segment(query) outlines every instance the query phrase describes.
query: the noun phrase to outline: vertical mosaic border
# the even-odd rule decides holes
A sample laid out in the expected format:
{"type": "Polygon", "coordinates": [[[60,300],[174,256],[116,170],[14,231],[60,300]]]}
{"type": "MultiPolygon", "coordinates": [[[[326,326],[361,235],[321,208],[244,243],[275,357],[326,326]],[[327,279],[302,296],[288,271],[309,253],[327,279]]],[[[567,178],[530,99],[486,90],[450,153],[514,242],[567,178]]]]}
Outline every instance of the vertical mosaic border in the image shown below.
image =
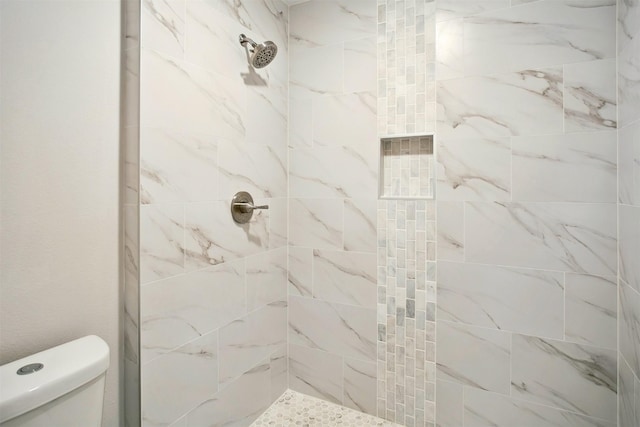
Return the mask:
{"type": "Polygon", "coordinates": [[[379,200],[378,205],[378,300],[377,409],[379,417],[410,427],[417,426],[435,426],[435,380],[436,370],[435,355],[436,261],[436,243],[435,200],[379,200]]]}

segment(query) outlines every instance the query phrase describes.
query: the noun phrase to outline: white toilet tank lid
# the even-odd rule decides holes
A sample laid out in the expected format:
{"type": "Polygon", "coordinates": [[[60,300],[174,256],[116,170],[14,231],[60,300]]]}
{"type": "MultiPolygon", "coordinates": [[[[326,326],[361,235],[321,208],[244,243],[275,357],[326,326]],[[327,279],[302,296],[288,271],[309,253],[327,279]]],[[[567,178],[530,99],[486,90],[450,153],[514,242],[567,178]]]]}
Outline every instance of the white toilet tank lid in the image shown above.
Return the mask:
{"type": "Polygon", "coordinates": [[[109,348],[105,341],[93,334],[58,346],[7,364],[0,366],[0,423],[4,422],[47,403],[85,384],[98,377],[106,371],[109,365],[109,348]],[[18,370],[30,364],[43,364],[42,368],[26,375],[18,375],[18,370]]]}

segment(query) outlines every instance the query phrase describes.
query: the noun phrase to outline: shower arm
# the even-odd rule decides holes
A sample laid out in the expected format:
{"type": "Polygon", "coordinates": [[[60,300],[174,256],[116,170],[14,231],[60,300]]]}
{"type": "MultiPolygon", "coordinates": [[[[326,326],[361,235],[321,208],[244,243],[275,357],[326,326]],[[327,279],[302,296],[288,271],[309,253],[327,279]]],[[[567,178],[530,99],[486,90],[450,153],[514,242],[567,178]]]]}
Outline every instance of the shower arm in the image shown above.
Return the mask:
{"type": "Polygon", "coordinates": [[[243,46],[244,46],[248,43],[255,49],[257,45],[257,43],[250,38],[249,38],[244,34],[240,34],[239,39],[240,44],[243,46]]]}

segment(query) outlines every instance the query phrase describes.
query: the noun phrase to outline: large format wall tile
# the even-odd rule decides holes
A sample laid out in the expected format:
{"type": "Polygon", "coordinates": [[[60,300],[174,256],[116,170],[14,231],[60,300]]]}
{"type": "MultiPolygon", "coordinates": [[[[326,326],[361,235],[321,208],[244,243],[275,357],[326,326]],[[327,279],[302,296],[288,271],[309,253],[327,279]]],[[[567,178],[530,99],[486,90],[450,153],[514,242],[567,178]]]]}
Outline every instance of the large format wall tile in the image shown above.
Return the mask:
{"type": "Polygon", "coordinates": [[[507,8],[511,6],[510,0],[439,0],[437,4],[437,10],[436,17],[437,21],[444,21],[458,18],[467,17],[484,12],[498,9],[507,8]]]}
{"type": "Polygon", "coordinates": [[[300,392],[332,402],[341,404],[343,400],[342,367],[343,362],[341,357],[324,351],[291,344],[289,347],[289,381],[290,387],[300,392]]]}
{"type": "Polygon", "coordinates": [[[215,137],[183,134],[162,129],[142,128],[140,138],[141,142],[140,153],[142,160],[140,167],[140,181],[141,203],[150,204],[168,202],[182,202],[218,199],[217,152],[218,143],[215,137]]]}
{"type": "Polygon", "coordinates": [[[294,246],[304,246],[322,249],[342,249],[343,219],[343,202],[339,199],[290,199],[289,208],[289,220],[290,244],[294,246]]]}
{"type": "Polygon", "coordinates": [[[348,40],[354,40],[366,38],[376,34],[376,8],[371,6],[370,0],[329,0],[320,2],[310,1],[292,8],[290,18],[291,22],[290,30],[291,44],[292,48],[300,49],[333,44],[348,40]]]}
{"type": "Polygon", "coordinates": [[[174,204],[166,205],[149,205],[140,207],[140,280],[142,284],[179,274],[184,272],[185,257],[184,234],[184,209],[182,205],[174,204]]]}
{"type": "Polygon", "coordinates": [[[640,62],[638,56],[640,49],[640,28],[638,11],[640,7],[636,2],[623,0],[618,2],[618,56],[617,54],[619,116],[620,126],[626,126],[640,118],[640,62]]]}
{"type": "Polygon", "coordinates": [[[618,408],[618,414],[619,426],[622,427],[633,426],[638,425],[637,411],[635,405],[635,377],[633,372],[623,357],[619,357],[618,382],[618,393],[619,397],[618,408]]]}
{"type": "Polygon", "coordinates": [[[437,242],[438,260],[464,261],[464,217],[465,213],[464,203],[460,202],[448,202],[438,201],[437,212],[437,242]]]}
{"type": "Polygon", "coordinates": [[[616,330],[617,326],[617,288],[615,279],[594,276],[573,274],[565,274],[565,340],[614,349],[617,348],[616,330]]]}
{"type": "Polygon", "coordinates": [[[264,305],[280,301],[286,301],[287,291],[287,250],[285,246],[281,248],[247,257],[245,260],[246,270],[247,302],[247,311],[250,312],[264,305]]]}
{"type": "Polygon", "coordinates": [[[187,426],[221,426],[225,425],[248,426],[263,412],[267,409],[271,402],[270,389],[271,370],[269,360],[265,360],[239,377],[216,394],[209,397],[187,414],[187,426]]]}
{"type": "Polygon", "coordinates": [[[210,398],[218,389],[218,355],[217,351],[218,341],[218,332],[213,332],[152,361],[144,366],[142,378],[143,398],[142,418],[145,425],[168,425],[179,418],[192,408],[210,398]]]}
{"type": "Polygon", "coordinates": [[[569,132],[578,131],[586,131],[592,129],[617,128],[616,71],[616,59],[606,59],[597,61],[565,65],[564,69],[565,79],[565,131],[569,132]]]}
{"type": "Polygon", "coordinates": [[[520,203],[488,203],[470,202],[466,204],[465,219],[466,240],[465,245],[467,260],[476,262],[585,273],[608,276],[616,273],[616,208],[614,204],[520,203]]]}
{"type": "Polygon", "coordinates": [[[619,302],[620,306],[619,321],[619,350],[620,352],[636,375],[640,378],[640,293],[632,289],[621,280],[619,283],[619,302]]]}
{"type": "Polygon", "coordinates": [[[437,131],[439,138],[447,139],[454,138],[474,138],[481,137],[490,138],[522,135],[559,133],[563,131],[563,77],[561,68],[550,68],[546,69],[529,69],[501,75],[463,78],[437,82],[438,100],[437,131]]]}
{"type": "Polygon", "coordinates": [[[377,248],[377,226],[376,222],[377,214],[377,202],[373,199],[346,199],[344,203],[344,250],[375,253],[377,248]]]}
{"type": "Polygon", "coordinates": [[[519,335],[514,335],[512,344],[511,385],[512,396],[547,405],[610,421],[616,421],[616,401],[617,379],[616,369],[617,359],[615,351],[563,342],[519,335]]]}
{"type": "Polygon", "coordinates": [[[505,332],[470,326],[443,321],[437,321],[437,375],[439,380],[445,380],[505,394],[509,394],[510,370],[509,366],[510,350],[510,335],[505,332]]]}
{"type": "Polygon", "coordinates": [[[148,0],[142,2],[141,30],[142,47],[156,50],[173,57],[182,58],[184,54],[185,44],[185,18],[186,0],[148,0]]]}
{"type": "Polygon", "coordinates": [[[363,92],[359,93],[320,97],[314,102],[313,121],[313,141],[314,147],[321,146],[343,146],[361,149],[367,152],[377,154],[376,137],[376,129],[370,125],[376,121],[376,99],[375,92],[363,92]],[[350,117],[346,121],[345,117],[350,117]]]}
{"type": "Polygon", "coordinates": [[[268,223],[267,214],[261,212],[253,216],[252,220],[246,224],[235,224],[229,212],[229,202],[220,201],[207,203],[194,203],[186,205],[185,247],[186,251],[186,265],[189,270],[201,268],[254,254],[266,250],[268,246],[268,223]],[[224,234],[218,231],[225,230],[224,234]]]}
{"type": "Polygon", "coordinates": [[[619,203],[640,206],[640,120],[639,120],[619,130],[618,135],[618,152],[619,162],[618,166],[619,186],[619,203]]]}
{"type": "Polygon", "coordinates": [[[375,309],[377,300],[377,273],[376,255],[372,254],[349,252],[341,252],[314,250],[313,271],[313,296],[326,301],[360,306],[375,309]]]}
{"type": "Polygon", "coordinates": [[[438,200],[446,201],[451,200],[511,200],[511,145],[508,138],[460,140],[446,140],[439,138],[437,153],[438,161],[438,200]]]}
{"type": "Polygon", "coordinates": [[[345,358],[343,364],[344,379],[343,388],[344,397],[343,398],[343,405],[348,407],[365,413],[372,414],[376,412],[376,381],[377,375],[375,362],[369,362],[353,359],[345,358]]]}
{"type": "Polygon", "coordinates": [[[591,0],[586,3],[569,0],[551,0],[531,3],[523,6],[487,12],[465,19],[464,40],[466,64],[467,69],[477,74],[496,73],[521,69],[615,57],[616,41],[614,30],[616,10],[615,0],[591,0]]]}
{"type": "Polygon", "coordinates": [[[509,268],[487,265],[478,265],[441,261],[438,266],[438,320],[456,321],[478,326],[562,339],[564,335],[563,321],[564,317],[564,277],[561,273],[509,268]]]}
{"type": "Polygon", "coordinates": [[[248,314],[244,317],[236,320],[221,328],[219,332],[219,381],[223,385],[234,379],[258,364],[277,350],[286,343],[286,330],[287,306],[286,302],[274,302],[248,314]]]}
{"type": "Polygon", "coordinates": [[[356,359],[374,361],[376,356],[376,310],[332,303],[306,298],[290,296],[289,301],[289,343],[323,350],[339,355],[356,359]]]}
{"type": "Polygon", "coordinates": [[[472,388],[465,388],[464,417],[465,425],[476,427],[503,426],[534,427],[546,426],[553,427],[615,427],[616,423],[612,421],[606,421],[577,414],[569,411],[565,411],[512,398],[472,388]]]}
{"type": "Polygon", "coordinates": [[[616,131],[611,131],[587,133],[522,137],[512,138],[513,160],[512,176],[513,180],[513,200],[524,201],[575,202],[615,202],[617,181],[616,172],[616,131]]]}
{"type": "Polygon", "coordinates": [[[141,307],[142,337],[141,346],[143,361],[147,361],[158,355],[165,353],[198,337],[216,329],[243,315],[246,311],[246,294],[244,261],[237,261],[178,276],[143,286],[141,296],[141,307]]]}
{"type": "Polygon", "coordinates": [[[620,278],[638,292],[640,292],[640,255],[640,207],[634,207],[620,204],[619,209],[620,242],[619,240],[619,266],[620,278]]]}

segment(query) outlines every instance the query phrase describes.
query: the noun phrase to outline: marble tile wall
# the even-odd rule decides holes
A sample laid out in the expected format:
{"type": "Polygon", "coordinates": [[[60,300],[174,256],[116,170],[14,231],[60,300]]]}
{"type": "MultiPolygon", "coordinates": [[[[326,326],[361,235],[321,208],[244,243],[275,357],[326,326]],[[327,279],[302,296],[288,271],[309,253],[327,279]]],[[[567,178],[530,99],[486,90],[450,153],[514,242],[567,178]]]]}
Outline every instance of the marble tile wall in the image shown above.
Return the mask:
{"type": "Polygon", "coordinates": [[[434,177],[435,161],[433,146],[433,135],[387,138],[381,139],[380,184],[380,197],[387,199],[433,199],[435,195],[435,181],[434,177]]]}
{"type": "Polygon", "coordinates": [[[289,307],[288,352],[289,388],[371,414],[376,414],[376,331],[377,278],[376,235],[379,141],[376,134],[377,86],[376,63],[376,2],[368,0],[311,0],[290,7],[289,156],[289,307]]]}
{"type": "Polygon", "coordinates": [[[620,427],[628,427],[640,425],[640,265],[638,261],[640,257],[640,2],[627,0],[619,0],[618,5],[618,43],[617,47],[618,117],[619,121],[618,142],[618,214],[619,234],[618,251],[619,259],[618,294],[620,311],[618,320],[619,336],[618,419],[620,427]]]}
{"type": "Polygon", "coordinates": [[[617,161],[616,131],[618,124],[616,85],[616,3],[612,0],[468,1],[438,0],[436,13],[437,177],[437,338],[436,425],[441,427],[493,425],[498,426],[615,426],[617,421],[617,312],[625,307],[617,304],[617,161]]]}
{"type": "Polygon", "coordinates": [[[141,3],[139,60],[140,64],[139,165],[132,166],[129,197],[132,218],[139,217],[139,254],[140,306],[140,350],[143,426],[190,425],[248,425],[287,388],[287,222],[288,6],[278,0],[239,2],[227,0],[149,0],[141,3]],[[247,52],[237,41],[241,32],[257,41],[273,40],[279,47],[278,55],[270,66],[257,71],[248,65],[247,52]],[[247,225],[234,224],[229,211],[231,197],[240,190],[251,192],[257,204],[269,204],[271,209],[257,213],[247,225]]]}

